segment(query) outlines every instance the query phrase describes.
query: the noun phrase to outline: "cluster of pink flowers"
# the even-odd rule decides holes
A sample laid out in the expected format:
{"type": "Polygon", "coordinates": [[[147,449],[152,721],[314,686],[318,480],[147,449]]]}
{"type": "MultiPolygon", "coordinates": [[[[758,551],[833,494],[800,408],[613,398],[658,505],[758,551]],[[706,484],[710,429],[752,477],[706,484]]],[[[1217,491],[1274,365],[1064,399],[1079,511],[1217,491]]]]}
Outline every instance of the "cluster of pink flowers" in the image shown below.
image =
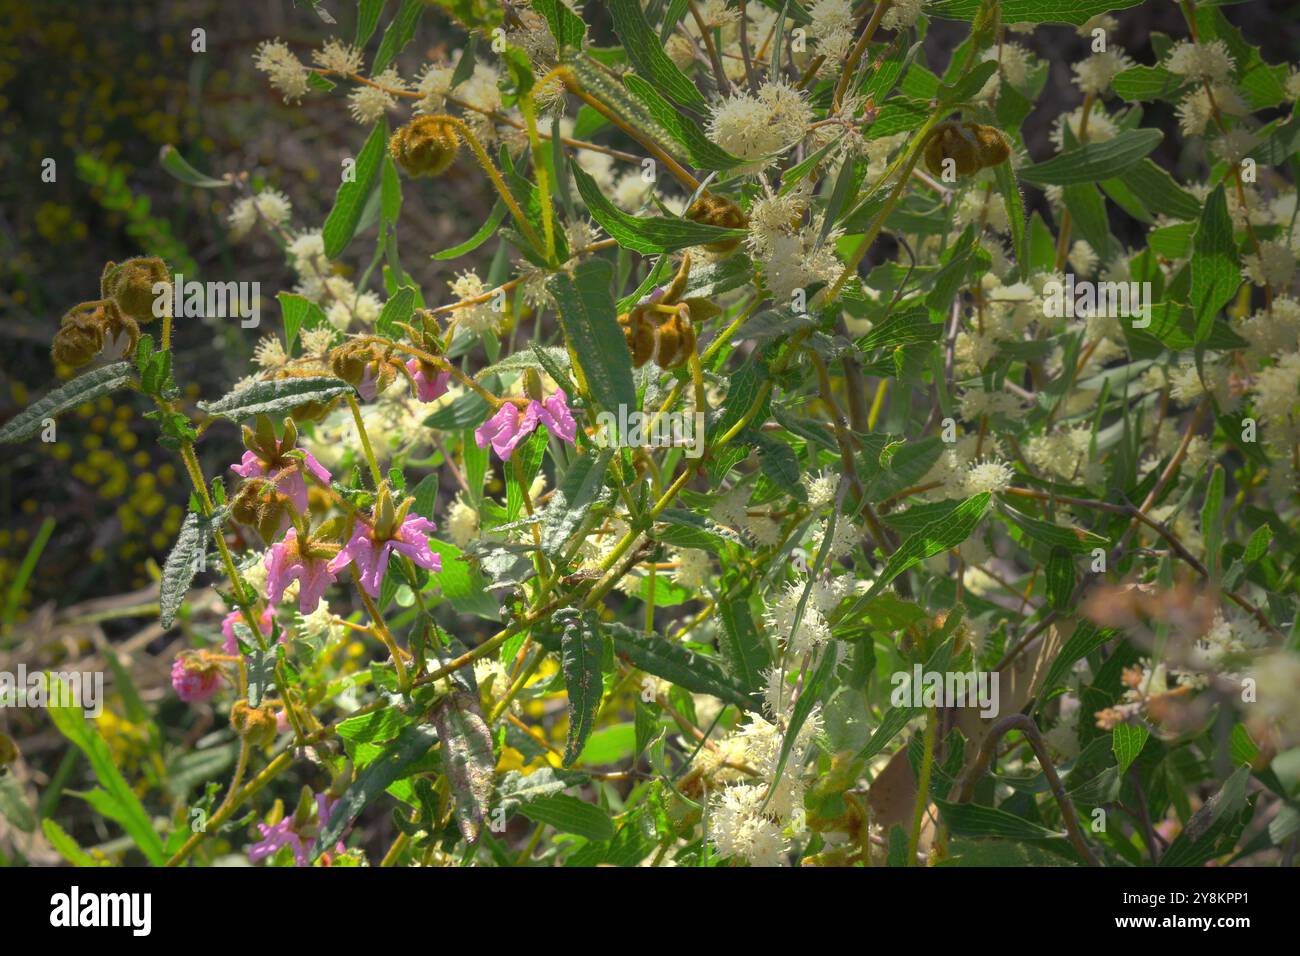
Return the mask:
{"type": "Polygon", "coordinates": [[[577,425],[567,404],[567,394],[559,388],[554,394],[540,402],[533,399],[522,413],[514,403],[506,403],[474,432],[477,446],[484,449],[490,444],[502,460],[508,460],[517,446],[535,430],[540,422],[553,434],[571,444],[575,442],[577,425]]]}

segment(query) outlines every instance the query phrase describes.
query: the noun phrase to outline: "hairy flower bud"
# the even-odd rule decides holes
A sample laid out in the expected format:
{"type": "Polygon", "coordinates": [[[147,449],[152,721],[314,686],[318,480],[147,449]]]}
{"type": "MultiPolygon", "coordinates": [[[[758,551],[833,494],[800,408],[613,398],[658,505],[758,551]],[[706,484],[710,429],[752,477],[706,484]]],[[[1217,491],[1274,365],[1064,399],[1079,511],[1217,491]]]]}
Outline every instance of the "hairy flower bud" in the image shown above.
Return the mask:
{"type": "Polygon", "coordinates": [[[162,259],[156,256],[131,258],[120,264],[107,263],[101,281],[101,293],[106,298],[112,298],[122,313],[141,323],[147,323],[155,319],[154,304],[157,299],[153,289],[157,283],[167,284],[167,289],[162,295],[170,296],[171,288],[168,267],[162,259]]]}
{"type": "Polygon", "coordinates": [[[266,746],[274,741],[278,732],[276,711],[269,706],[251,707],[245,698],[232,703],[230,714],[230,724],[237,734],[252,746],[266,746]]]}
{"type": "Polygon", "coordinates": [[[954,122],[944,124],[936,128],[925,147],[924,156],[927,168],[934,176],[943,177],[946,171],[945,160],[952,160],[955,173],[961,176],[969,175],[983,168],[994,166],[1006,160],[1010,154],[1010,144],[1005,135],[995,127],[983,124],[954,122]]]}
{"type": "Polygon", "coordinates": [[[233,501],[231,515],[235,521],[255,528],[263,540],[269,544],[290,523],[289,510],[289,498],[275,488],[274,483],[263,478],[248,478],[243,483],[233,501]]]}
{"type": "MultiPolygon", "coordinates": [[[[748,220],[743,211],[731,200],[706,192],[691,205],[686,215],[686,219],[722,228],[743,229],[748,228],[748,220]]],[[[737,238],[723,240],[705,245],[706,250],[720,254],[729,254],[738,248],[741,240],[737,238]]]]}
{"type": "Polygon", "coordinates": [[[112,308],[111,303],[82,303],[71,310],[64,316],[61,327],[52,341],[52,355],[56,362],[78,368],[90,363],[104,346],[104,328],[107,323],[103,313],[105,307],[112,308]]]}
{"type": "Polygon", "coordinates": [[[393,158],[410,177],[438,176],[447,170],[454,160],[459,148],[459,137],[453,124],[447,117],[439,115],[426,115],[417,117],[394,133],[390,140],[389,148],[393,158]]]}

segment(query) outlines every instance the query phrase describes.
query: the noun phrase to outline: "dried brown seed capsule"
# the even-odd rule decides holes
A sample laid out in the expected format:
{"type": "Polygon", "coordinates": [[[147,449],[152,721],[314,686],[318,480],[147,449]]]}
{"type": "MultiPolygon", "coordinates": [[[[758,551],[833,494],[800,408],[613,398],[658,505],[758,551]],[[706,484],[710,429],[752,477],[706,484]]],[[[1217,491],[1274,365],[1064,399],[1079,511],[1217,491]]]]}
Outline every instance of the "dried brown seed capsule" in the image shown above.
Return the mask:
{"type": "Polygon", "coordinates": [[[392,157],[410,177],[436,176],[446,171],[454,160],[459,148],[459,137],[453,124],[444,116],[426,115],[415,118],[391,136],[389,147],[392,157]]]}
{"type": "Polygon", "coordinates": [[[647,316],[645,307],[639,306],[628,313],[620,314],[618,320],[624,331],[626,340],[633,359],[633,367],[639,368],[652,358],[655,348],[654,321],[647,316]]]}
{"type": "Polygon", "coordinates": [[[135,257],[117,265],[110,263],[101,280],[101,287],[106,298],[111,297],[123,314],[140,323],[147,323],[157,318],[154,311],[155,303],[162,296],[170,298],[172,291],[168,267],[160,257],[135,257]],[[155,295],[154,288],[160,283],[165,285],[166,289],[155,295]]]}
{"type": "Polygon", "coordinates": [[[104,335],[102,325],[91,322],[70,322],[65,318],[64,324],[55,335],[52,345],[52,355],[56,362],[78,368],[90,363],[104,346],[104,335]]]}
{"type": "MultiPolygon", "coordinates": [[[[744,229],[748,227],[748,219],[742,210],[733,202],[723,197],[706,192],[691,205],[686,215],[686,219],[723,228],[744,229]]],[[[739,247],[740,239],[734,238],[704,245],[707,250],[720,254],[729,254],[739,247]]]]}
{"type": "Polygon", "coordinates": [[[244,481],[232,503],[231,517],[237,522],[255,528],[265,543],[271,543],[288,524],[290,503],[285,495],[277,490],[273,483],[263,478],[249,478],[244,481]]]}
{"type": "Polygon", "coordinates": [[[971,175],[979,169],[978,143],[974,134],[963,124],[954,123],[937,128],[927,144],[924,153],[927,168],[935,177],[945,178],[948,168],[946,161],[952,160],[952,170],[957,176],[971,175]]]}

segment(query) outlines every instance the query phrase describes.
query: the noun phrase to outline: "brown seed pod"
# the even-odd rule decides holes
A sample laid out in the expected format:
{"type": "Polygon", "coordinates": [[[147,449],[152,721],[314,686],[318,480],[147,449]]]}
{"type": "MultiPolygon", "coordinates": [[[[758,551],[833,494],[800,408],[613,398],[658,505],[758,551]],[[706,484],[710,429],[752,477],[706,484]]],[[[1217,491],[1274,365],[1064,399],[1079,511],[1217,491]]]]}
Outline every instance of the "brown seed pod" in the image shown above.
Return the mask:
{"type": "Polygon", "coordinates": [[[633,359],[633,367],[639,368],[652,358],[655,352],[655,321],[647,312],[647,306],[637,306],[631,312],[620,315],[618,320],[624,331],[626,340],[633,359]]]}
{"type": "Polygon", "coordinates": [[[273,483],[263,478],[249,478],[244,480],[231,505],[231,516],[237,522],[255,528],[264,542],[270,544],[288,523],[290,503],[285,495],[278,491],[273,483]]]}
{"type": "Polygon", "coordinates": [[[104,319],[97,304],[83,303],[67,313],[60,328],[52,342],[52,355],[56,362],[78,368],[90,363],[104,346],[104,319]],[[85,306],[95,306],[86,311],[85,306]]]}
{"type": "Polygon", "coordinates": [[[925,148],[924,155],[926,166],[933,175],[942,179],[946,175],[946,160],[953,160],[952,168],[956,175],[965,176],[975,173],[981,166],[978,153],[978,141],[966,124],[952,123],[936,128],[925,148]]]}
{"type": "Polygon", "coordinates": [[[998,165],[1009,158],[1011,150],[1009,140],[1000,130],[992,126],[972,123],[967,126],[973,131],[977,141],[977,154],[981,168],[998,165]]]}
{"type": "MultiPolygon", "coordinates": [[[[742,210],[732,201],[723,197],[706,192],[691,205],[685,217],[690,220],[723,228],[744,229],[748,227],[748,219],[742,210]]],[[[740,246],[740,238],[734,238],[708,244],[703,247],[712,252],[725,255],[734,251],[740,246]]]]}
{"type": "Polygon", "coordinates": [[[122,313],[140,323],[147,323],[157,318],[154,311],[155,303],[162,296],[171,297],[172,291],[168,267],[160,257],[135,257],[117,265],[109,262],[101,279],[101,289],[105,298],[112,298],[122,313]],[[161,283],[167,288],[155,295],[154,288],[161,283]]]}
{"type": "Polygon", "coordinates": [[[392,157],[410,177],[439,175],[447,170],[454,160],[459,148],[459,137],[454,125],[447,117],[439,115],[426,115],[417,117],[393,134],[389,146],[392,157]]]}

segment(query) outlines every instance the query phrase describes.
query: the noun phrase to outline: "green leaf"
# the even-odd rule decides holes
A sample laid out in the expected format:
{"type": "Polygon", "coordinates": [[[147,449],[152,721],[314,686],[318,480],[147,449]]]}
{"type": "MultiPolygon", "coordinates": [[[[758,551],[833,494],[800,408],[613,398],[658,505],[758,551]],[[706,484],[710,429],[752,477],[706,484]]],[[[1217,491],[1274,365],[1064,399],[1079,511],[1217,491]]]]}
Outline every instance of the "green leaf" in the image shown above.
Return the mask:
{"type": "Polygon", "coordinates": [[[1051,666],[1043,683],[1040,699],[1046,700],[1046,692],[1054,688],[1062,682],[1075,663],[1110,641],[1120,636],[1116,631],[1109,629],[1101,629],[1086,620],[1076,624],[1073,631],[1062,646],[1051,666]]]}
{"type": "Polygon", "coordinates": [[[717,605],[723,627],[719,635],[718,648],[731,673],[751,694],[762,691],[765,686],[764,670],[772,664],[769,647],[754,623],[747,595],[719,598],[717,605]]]}
{"type": "Polygon", "coordinates": [[[503,202],[498,200],[494,206],[487,220],[471,238],[460,244],[433,254],[431,258],[440,261],[458,258],[476,249],[493,236],[497,234],[498,228],[506,214],[507,208],[503,202]]]}
{"type": "Polygon", "coordinates": [[[617,320],[613,295],[613,268],[607,260],[591,259],[579,265],[572,276],[562,270],[547,279],[547,287],[556,300],[559,318],[566,342],[576,357],[590,393],[598,404],[618,418],[620,406],[629,414],[639,409],[632,377],[632,361],[624,333],[617,320]]]}
{"type": "Polygon", "coordinates": [[[1125,774],[1140,753],[1150,735],[1149,730],[1145,727],[1121,723],[1114,727],[1112,733],[1112,749],[1116,757],[1121,775],[1125,774]]]}
{"type": "Polygon", "coordinates": [[[1264,524],[1257,528],[1252,534],[1246,545],[1242,560],[1243,564],[1248,566],[1259,560],[1267,551],[1273,535],[1270,525],[1264,524]]]}
{"type": "Polygon", "coordinates": [[[1076,581],[1075,568],[1069,549],[1057,545],[1052,550],[1046,569],[1046,586],[1050,606],[1058,611],[1067,609],[1076,581]]]}
{"type": "Polygon", "coordinates": [[[1065,187],[1063,191],[1065,204],[1080,232],[1102,261],[1108,261],[1110,257],[1110,234],[1105,202],[1095,185],[1088,183],[1077,183],[1065,187]]]}
{"type": "Polygon", "coordinates": [[[1225,188],[1221,183],[1207,199],[1194,239],[1191,263],[1191,303],[1194,315],[1197,344],[1205,340],[1219,311],[1233,298],[1242,281],[1237,248],[1233,235],[1233,225],[1227,209],[1225,188]]]}
{"type": "Polygon", "coordinates": [[[919,308],[900,312],[893,312],[858,341],[857,346],[862,352],[870,352],[880,348],[891,348],[903,345],[936,342],[943,335],[942,323],[930,322],[929,309],[919,308]]]}
{"type": "Polygon", "coordinates": [[[109,746],[93,725],[88,722],[81,707],[62,703],[71,699],[71,693],[66,683],[47,674],[51,702],[48,708],[49,715],[60,733],[85,754],[101,787],[102,800],[112,807],[111,819],[118,821],[153,866],[162,866],[166,861],[163,844],[143,806],[115,764],[109,746]],[[60,688],[59,705],[55,704],[56,687],[60,688]]]}
{"type": "Polygon", "coordinates": [[[612,17],[615,29],[637,71],[664,91],[668,96],[679,104],[703,111],[708,107],[701,93],[664,52],[663,45],[646,20],[639,0],[609,0],[607,7],[612,17]]]}
{"type": "Polygon", "coordinates": [[[722,228],[684,219],[666,217],[634,216],[617,209],[601,192],[594,180],[575,164],[571,169],[577,189],[593,218],[624,248],[645,254],[656,254],[745,236],[745,230],[722,228]]]}
{"type": "Polygon", "coordinates": [[[720,148],[707,138],[695,123],[678,112],[670,102],[660,95],[655,86],[636,74],[628,73],[623,79],[627,89],[641,101],[652,114],[686,151],[695,166],[705,169],[723,171],[742,165],[745,161],[720,148]]]}
{"type": "Polygon", "coordinates": [[[359,226],[364,208],[374,186],[385,150],[388,132],[386,119],[381,119],[375,126],[356,158],[353,180],[341,183],[337,191],[334,204],[322,228],[325,254],[330,259],[336,258],[345,250],[359,226]]]}
{"type": "Polygon", "coordinates": [[[441,557],[442,570],[431,578],[442,593],[460,613],[474,614],[489,620],[499,620],[500,609],[488,589],[488,585],[477,566],[467,561],[462,550],[453,544],[429,538],[430,549],[441,557]]]}
{"type": "Polygon", "coordinates": [[[358,10],[355,35],[353,45],[362,49],[369,41],[378,25],[379,19],[386,0],[358,0],[358,10]]]}
{"type": "Polygon", "coordinates": [[[353,390],[351,386],[339,378],[323,377],[283,379],[255,382],[236,390],[213,402],[197,402],[200,410],[211,415],[239,421],[261,414],[272,415],[312,402],[324,402],[353,390]]]}
{"type": "Polygon", "coordinates": [[[1193,195],[1182,188],[1169,173],[1149,159],[1144,158],[1129,168],[1119,177],[1141,200],[1145,206],[1153,212],[1184,220],[1196,220],[1201,214],[1201,204],[1193,195]]]}
{"type": "Polygon", "coordinates": [[[669,508],[659,514],[660,525],[656,527],[655,537],[663,542],[679,547],[701,549],[718,555],[728,544],[740,544],[740,538],[734,531],[718,524],[708,517],[697,515],[688,510],[669,508]]]}
{"type": "Polygon", "coordinates": [[[1018,275],[1021,280],[1027,279],[1030,262],[1030,256],[1028,246],[1028,234],[1023,197],[1015,173],[1008,161],[998,164],[994,169],[995,181],[998,190],[1002,195],[1010,228],[1012,244],[1017,264],[1018,275]]]}
{"type": "Polygon", "coordinates": [[[595,805],[566,794],[561,793],[539,797],[521,806],[520,811],[523,815],[540,824],[550,825],[560,832],[576,834],[594,842],[601,842],[613,839],[616,831],[608,812],[595,805]]]}
{"type": "Polygon", "coordinates": [[[133,365],[129,362],[118,362],[95,369],[72,380],[21,411],[0,428],[0,443],[12,443],[26,440],[41,430],[44,421],[85,402],[91,401],[128,384],[132,379],[133,365]]]}
{"type": "Polygon", "coordinates": [[[231,181],[210,177],[194,168],[171,144],[164,144],[160,150],[159,161],[165,171],[183,183],[200,188],[225,188],[232,185],[231,181]]]}
{"type": "MultiPolygon", "coordinates": [[[[1001,22],[1005,24],[1022,23],[1064,23],[1080,26],[1096,15],[1139,5],[1144,0],[1003,0],[999,5],[1001,22]]],[[[974,20],[981,7],[981,0],[940,0],[926,6],[925,11],[928,15],[950,19],[974,20]]]]}
{"type": "Polygon", "coordinates": [[[932,523],[906,539],[888,560],[885,567],[864,596],[855,603],[854,612],[858,611],[888,584],[910,567],[931,556],[958,546],[974,531],[986,513],[991,497],[990,493],[981,493],[963,502],[948,516],[932,523]]]}
{"type": "Polygon", "coordinates": [[[709,658],[656,634],[646,634],[620,624],[607,624],[605,630],[613,641],[615,653],[643,671],[665,679],[692,693],[709,694],[745,710],[751,710],[755,707],[747,689],[737,680],[726,673],[713,658],[709,658]]]}
{"type": "Polygon", "coordinates": [[[372,75],[381,73],[413,38],[424,9],[426,5],[425,0],[403,0],[400,8],[386,29],[379,46],[371,70],[372,75]]]}
{"type": "Polygon", "coordinates": [[[382,159],[380,192],[381,200],[381,222],[388,224],[395,224],[399,218],[402,201],[401,183],[396,166],[389,151],[385,151],[382,159]]]}
{"type": "Polygon", "coordinates": [[[1220,550],[1223,534],[1223,524],[1222,509],[1224,496],[1225,474],[1223,467],[1216,463],[1212,469],[1201,514],[1201,527],[1207,566],[1213,578],[1219,570],[1220,550]]]}
{"type": "Polygon", "coordinates": [[[1238,767],[1223,785],[1192,817],[1161,858],[1158,865],[1162,867],[1187,867],[1198,866],[1230,849],[1240,829],[1240,820],[1247,801],[1247,786],[1251,773],[1249,766],[1238,767]]]}
{"type": "Polygon", "coordinates": [[[111,865],[106,861],[102,862],[91,856],[79,846],[75,840],[52,819],[46,818],[41,821],[42,830],[46,838],[58,853],[69,863],[77,867],[97,867],[111,865]]]}
{"type": "Polygon", "coordinates": [[[567,48],[580,49],[585,35],[586,27],[582,19],[576,14],[561,0],[532,0],[532,8],[544,17],[561,53],[567,48]]]}
{"type": "Polygon", "coordinates": [[[1141,102],[1155,100],[1174,100],[1187,83],[1187,79],[1158,66],[1137,65],[1124,70],[1115,76],[1112,85],[1115,93],[1123,99],[1133,102],[1141,102]]]}
{"type": "Polygon", "coordinates": [[[586,517],[591,507],[603,495],[605,477],[613,452],[611,448],[596,453],[584,454],[575,458],[565,472],[542,515],[542,549],[552,556],[558,555],[570,537],[586,517]]]}
{"type": "Polygon", "coordinates": [[[1014,840],[1045,840],[1059,838],[1064,834],[1051,831],[1026,819],[1003,810],[972,803],[953,803],[936,798],[935,802],[951,835],[961,837],[990,837],[1014,840]]]}
{"type": "Polygon", "coordinates": [[[1019,528],[1030,538],[1050,548],[1061,547],[1075,553],[1087,553],[1098,547],[1106,548],[1109,542],[1105,538],[1083,529],[1063,526],[1028,515],[1002,503],[1000,510],[1004,516],[1008,518],[1013,525],[1019,528]]]}
{"type": "Polygon", "coordinates": [[[285,336],[286,350],[291,352],[298,333],[304,326],[309,329],[319,328],[328,324],[328,320],[320,306],[300,294],[282,292],[276,295],[281,307],[285,336]]]}
{"type": "Polygon", "coordinates": [[[476,843],[493,791],[495,760],[492,736],[480,709],[478,695],[458,686],[436,703],[431,714],[442,748],[443,767],[450,783],[455,801],[458,827],[467,843],[476,843]]]}
{"type": "Polygon", "coordinates": [[[402,286],[386,302],[376,322],[375,329],[376,334],[388,338],[394,337],[398,331],[397,322],[409,322],[416,305],[416,289],[412,286],[402,286]]]}
{"type": "Polygon", "coordinates": [[[1113,138],[1103,142],[1089,142],[1042,162],[1020,169],[1020,179],[1033,183],[1065,185],[1095,182],[1120,175],[1152,151],[1163,140],[1163,133],[1156,129],[1125,130],[1113,138]]]}
{"type": "Polygon", "coordinates": [[[182,523],[177,539],[166,559],[160,584],[160,626],[165,629],[170,628],[194,577],[204,566],[207,537],[211,532],[212,524],[196,512],[189,512],[182,523]]]}
{"type": "Polygon", "coordinates": [[[586,613],[574,616],[566,622],[561,635],[561,662],[568,698],[569,728],[562,764],[568,768],[576,760],[593,728],[600,706],[603,690],[601,663],[602,653],[602,637],[598,622],[586,613]]]}

